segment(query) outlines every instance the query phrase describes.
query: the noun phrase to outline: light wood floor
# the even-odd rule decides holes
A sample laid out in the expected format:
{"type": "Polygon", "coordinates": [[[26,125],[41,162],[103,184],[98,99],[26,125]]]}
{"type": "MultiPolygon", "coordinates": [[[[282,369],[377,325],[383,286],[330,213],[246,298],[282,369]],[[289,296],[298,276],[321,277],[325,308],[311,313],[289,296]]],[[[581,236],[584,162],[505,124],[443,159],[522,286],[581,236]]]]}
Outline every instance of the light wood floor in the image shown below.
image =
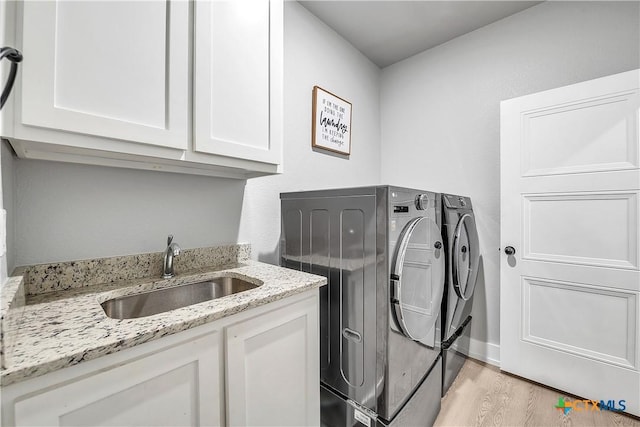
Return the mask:
{"type": "Polygon", "coordinates": [[[607,411],[570,411],[566,416],[555,407],[559,397],[574,399],[573,397],[505,373],[500,372],[498,368],[470,359],[466,363],[442,402],[442,408],[434,426],[629,426],[640,427],[640,420],[623,414],[607,411]]]}

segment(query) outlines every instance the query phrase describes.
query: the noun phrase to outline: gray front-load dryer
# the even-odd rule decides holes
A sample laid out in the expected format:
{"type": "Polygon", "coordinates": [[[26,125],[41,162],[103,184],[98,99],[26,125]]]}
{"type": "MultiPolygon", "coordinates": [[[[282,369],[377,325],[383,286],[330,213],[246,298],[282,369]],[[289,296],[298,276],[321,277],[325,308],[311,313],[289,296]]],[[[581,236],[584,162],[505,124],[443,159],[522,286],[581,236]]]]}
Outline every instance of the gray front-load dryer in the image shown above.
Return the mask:
{"type": "Polygon", "coordinates": [[[443,364],[443,381],[442,396],[446,394],[469,354],[472,300],[477,280],[480,257],[479,243],[474,214],[470,197],[447,194],[442,194],[443,236],[446,246],[446,284],[442,307],[443,324],[442,329],[443,364]]]}
{"type": "Polygon", "coordinates": [[[441,216],[441,195],[433,192],[387,186],[378,186],[281,194],[282,222],[281,260],[283,266],[326,276],[329,284],[320,290],[321,406],[322,425],[331,426],[352,426],[359,423],[375,425],[432,425],[440,407],[441,378],[440,351],[440,312],[444,287],[445,255],[440,226],[441,216]]]}

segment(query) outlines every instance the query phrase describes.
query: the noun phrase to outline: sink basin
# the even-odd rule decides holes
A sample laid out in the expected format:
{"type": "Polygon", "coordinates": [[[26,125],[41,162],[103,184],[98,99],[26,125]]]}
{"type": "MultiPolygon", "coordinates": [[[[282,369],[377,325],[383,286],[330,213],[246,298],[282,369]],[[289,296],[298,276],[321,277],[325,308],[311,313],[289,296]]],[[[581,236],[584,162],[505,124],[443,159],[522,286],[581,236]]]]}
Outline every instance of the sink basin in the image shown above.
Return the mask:
{"type": "Polygon", "coordinates": [[[206,281],[183,285],[127,296],[119,297],[105,301],[101,305],[107,316],[116,319],[127,319],[144,317],[211,300],[252,289],[259,286],[241,279],[229,277],[220,277],[206,281]]]}

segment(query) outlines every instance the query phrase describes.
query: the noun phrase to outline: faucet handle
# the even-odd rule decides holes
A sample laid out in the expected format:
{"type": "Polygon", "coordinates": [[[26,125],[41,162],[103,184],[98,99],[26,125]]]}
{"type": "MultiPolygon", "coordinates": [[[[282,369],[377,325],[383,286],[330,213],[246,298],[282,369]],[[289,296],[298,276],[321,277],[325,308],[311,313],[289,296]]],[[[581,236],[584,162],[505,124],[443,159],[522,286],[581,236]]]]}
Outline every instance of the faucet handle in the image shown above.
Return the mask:
{"type": "Polygon", "coordinates": [[[173,239],[173,235],[171,234],[169,234],[167,240],[167,245],[168,247],[171,243],[173,239]]]}

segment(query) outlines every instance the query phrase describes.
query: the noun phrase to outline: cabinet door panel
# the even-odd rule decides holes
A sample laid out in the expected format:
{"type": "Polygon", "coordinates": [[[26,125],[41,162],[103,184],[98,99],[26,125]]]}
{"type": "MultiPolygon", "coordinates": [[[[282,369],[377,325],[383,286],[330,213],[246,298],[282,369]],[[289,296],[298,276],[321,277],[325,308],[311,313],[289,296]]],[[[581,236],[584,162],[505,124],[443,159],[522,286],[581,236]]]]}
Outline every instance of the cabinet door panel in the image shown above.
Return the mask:
{"type": "Polygon", "coordinates": [[[223,0],[214,2],[200,1],[195,2],[195,38],[194,121],[195,151],[266,162],[276,164],[280,162],[282,130],[282,89],[283,11],[282,0],[223,0]]]}
{"type": "Polygon", "coordinates": [[[310,426],[319,424],[319,396],[318,323],[317,294],[312,298],[306,299],[292,305],[231,326],[227,330],[226,364],[227,372],[226,383],[228,402],[227,420],[229,425],[240,426],[296,426],[305,425],[310,426]]]}
{"type": "Polygon", "coordinates": [[[22,48],[25,58],[22,67],[20,122],[26,125],[183,149],[187,149],[188,109],[188,55],[189,19],[187,2],[154,0],[146,1],[95,1],[87,2],[58,0],[49,2],[24,2],[22,48]]]}
{"type": "Polygon", "coordinates": [[[97,374],[20,400],[15,405],[15,425],[78,426],[84,425],[105,426],[143,426],[222,425],[221,415],[220,374],[220,332],[215,332],[97,374]]]}

